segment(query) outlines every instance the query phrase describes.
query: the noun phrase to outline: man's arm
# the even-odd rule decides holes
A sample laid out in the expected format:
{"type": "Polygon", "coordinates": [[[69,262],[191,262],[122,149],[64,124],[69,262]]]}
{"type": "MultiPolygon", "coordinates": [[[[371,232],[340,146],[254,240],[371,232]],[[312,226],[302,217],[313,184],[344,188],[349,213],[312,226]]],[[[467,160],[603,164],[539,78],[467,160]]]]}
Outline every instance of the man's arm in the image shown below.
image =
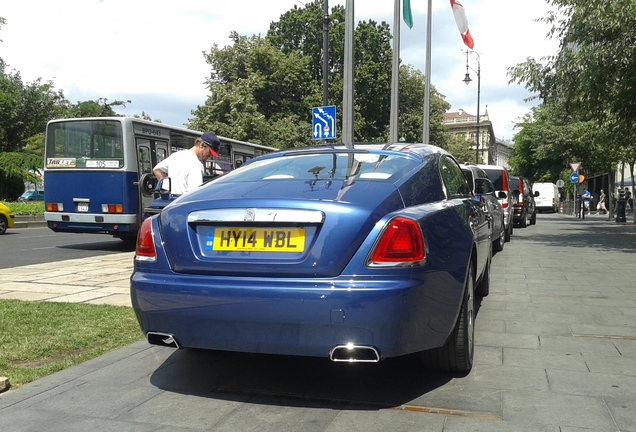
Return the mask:
{"type": "Polygon", "coordinates": [[[153,173],[157,179],[158,180],[167,177],[167,172],[164,171],[156,166],[153,170],[153,173]]]}

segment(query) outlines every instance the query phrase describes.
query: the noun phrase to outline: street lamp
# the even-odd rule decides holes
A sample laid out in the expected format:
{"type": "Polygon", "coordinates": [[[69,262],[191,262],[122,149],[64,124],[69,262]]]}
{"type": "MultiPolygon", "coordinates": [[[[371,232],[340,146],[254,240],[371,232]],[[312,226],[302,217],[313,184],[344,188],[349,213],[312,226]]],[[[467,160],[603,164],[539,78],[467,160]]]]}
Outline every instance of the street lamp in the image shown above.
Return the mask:
{"type": "Polygon", "coordinates": [[[480,129],[480,57],[478,53],[474,51],[468,51],[467,49],[466,54],[467,59],[466,62],[466,74],[463,81],[467,86],[472,80],[469,73],[469,68],[474,71],[477,75],[478,80],[477,85],[477,111],[476,134],[476,163],[479,163],[479,151],[480,129]],[[477,62],[478,66],[477,71],[470,67],[468,63],[468,54],[475,54],[477,57],[477,62]]]}

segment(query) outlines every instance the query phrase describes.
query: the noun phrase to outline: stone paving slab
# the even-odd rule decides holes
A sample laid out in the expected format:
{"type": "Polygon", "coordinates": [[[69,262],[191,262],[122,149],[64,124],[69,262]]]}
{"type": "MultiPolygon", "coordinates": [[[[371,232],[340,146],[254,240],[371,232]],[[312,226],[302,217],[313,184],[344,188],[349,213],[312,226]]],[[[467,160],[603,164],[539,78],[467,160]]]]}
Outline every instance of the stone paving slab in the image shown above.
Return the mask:
{"type": "MultiPolygon", "coordinates": [[[[347,431],[524,432],[636,431],[636,231],[634,224],[616,224],[601,217],[588,217],[583,221],[569,216],[540,214],[536,226],[515,229],[511,243],[493,257],[490,296],[480,299],[476,318],[475,363],[470,374],[443,374],[421,370],[412,359],[390,359],[375,365],[344,365],[313,359],[157,348],[142,341],[42,379],[0,395],[0,430],[23,431],[78,431],[83,430],[126,431],[277,430],[331,432],[347,431]]],[[[100,257],[0,270],[0,298],[17,298],[35,301],[75,301],[84,303],[130,305],[128,278],[132,270],[132,252],[100,257]]]]}

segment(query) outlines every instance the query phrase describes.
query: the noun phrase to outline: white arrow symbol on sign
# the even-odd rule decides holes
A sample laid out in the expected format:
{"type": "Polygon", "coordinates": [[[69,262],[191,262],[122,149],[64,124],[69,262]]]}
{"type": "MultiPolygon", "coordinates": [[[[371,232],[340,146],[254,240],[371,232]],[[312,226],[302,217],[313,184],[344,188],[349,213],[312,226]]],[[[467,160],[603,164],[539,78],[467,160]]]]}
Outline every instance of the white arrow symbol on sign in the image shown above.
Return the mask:
{"type": "Polygon", "coordinates": [[[335,127],[334,122],[334,118],[330,115],[324,110],[322,108],[318,108],[318,111],[328,119],[330,120],[331,125],[330,129],[327,125],[325,128],[325,136],[328,136],[328,131],[331,130],[335,130],[334,127],[335,127]]]}
{"type": "MultiPolygon", "coordinates": [[[[315,113],[314,114],[315,118],[318,120],[319,120],[324,123],[325,129],[328,130],[328,124],[326,120],[324,119],[319,115],[315,113]]],[[[316,136],[323,135],[317,131],[320,129],[322,129],[321,125],[317,123],[316,124],[314,128],[314,135],[316,136]]]]}

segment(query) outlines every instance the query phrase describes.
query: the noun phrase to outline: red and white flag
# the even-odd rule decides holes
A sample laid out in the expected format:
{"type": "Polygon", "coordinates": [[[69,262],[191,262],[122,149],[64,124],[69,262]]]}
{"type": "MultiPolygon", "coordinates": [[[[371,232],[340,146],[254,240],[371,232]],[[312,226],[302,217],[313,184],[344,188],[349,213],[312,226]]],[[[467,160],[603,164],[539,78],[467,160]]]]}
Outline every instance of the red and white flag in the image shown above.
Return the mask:
{"type": "Polygon", "coordinates": [[[458,27],[459,31],[464,43],[468,48],[473,49],[474,45],[474,42],[468,28],[468,23],[465,12],[464,8],[460,2],[456,0],[450,0],[451,7],[458,27]]]}

